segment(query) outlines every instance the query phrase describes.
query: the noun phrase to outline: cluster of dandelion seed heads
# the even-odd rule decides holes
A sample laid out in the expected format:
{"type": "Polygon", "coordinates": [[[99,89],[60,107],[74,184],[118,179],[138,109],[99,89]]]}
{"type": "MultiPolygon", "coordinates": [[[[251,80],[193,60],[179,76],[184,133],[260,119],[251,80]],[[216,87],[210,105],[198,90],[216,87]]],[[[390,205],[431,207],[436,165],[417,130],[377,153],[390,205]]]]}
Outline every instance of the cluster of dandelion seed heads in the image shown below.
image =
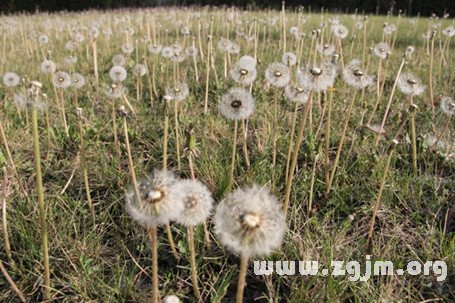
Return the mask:
{"type": "Polygon", "coordinates": [[[220,104],[220,111],[221,115],[228,119],[233,120],[241,120],[246,119],[253,113],[255,105],[254,99],[250,92],[240,88],[231,88],[227,93],[222,96],[220,104]]]}
{"type": "Polygon", "coordinates": [[[266,189],[253,186],[254,187],[243,189],[238,189],[229,195],[221,202],[217,208],[214,219],[215,225],[215,232],[219,237],[223,245],[233,252],[245,256],[262,256],[270,253],[281,246],[285,230],[285,219],[277,199],[269,193],[266,189]]]}

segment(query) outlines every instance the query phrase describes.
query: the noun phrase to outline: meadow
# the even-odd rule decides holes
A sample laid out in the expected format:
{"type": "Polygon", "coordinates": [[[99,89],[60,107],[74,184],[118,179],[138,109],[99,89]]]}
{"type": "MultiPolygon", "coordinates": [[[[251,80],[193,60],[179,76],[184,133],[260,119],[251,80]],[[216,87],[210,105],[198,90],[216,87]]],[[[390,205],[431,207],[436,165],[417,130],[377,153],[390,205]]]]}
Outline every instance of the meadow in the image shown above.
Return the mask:
{"type": "Polygon", "coordinates": [[[0,302],[169,302],[199,302],[453,302],[455,298],[455,149],[454,94],[455,90],[454,21],[450,16],[419,17],[362,15],[341,15],[303,10],[249,11],[208,8],[169,8],[0,16],[0,146],[2,223],[0,302]],[[389,260],[401,268],[410,260],[444,260],[449,268],[446,281],[437,281],[435,274],[373,277],[365,282],[350,282],[347,276],[256,276],[253,272],[253,260],[317,260],[326,268],[332,260],[359,260],[363,265],[367,255],[373,260],[389,260]],[[199,207],[196,212],[182,218],[182,210],[190,206],[199,207]],[[178,190],[165,192],[170,179],[178,190]]]}

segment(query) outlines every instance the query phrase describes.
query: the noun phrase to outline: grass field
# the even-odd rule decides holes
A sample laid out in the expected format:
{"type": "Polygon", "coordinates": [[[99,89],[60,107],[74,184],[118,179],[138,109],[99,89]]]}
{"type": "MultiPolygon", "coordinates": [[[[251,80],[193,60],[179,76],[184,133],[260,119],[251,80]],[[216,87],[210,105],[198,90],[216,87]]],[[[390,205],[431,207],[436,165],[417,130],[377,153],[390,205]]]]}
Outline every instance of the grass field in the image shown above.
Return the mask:
{"type": "MultiPolygon", "coordinates": [[[[135,174],[140,178],[163,166],[163,137],[167,133],[167,168],[183,178],[190,178],[189,154],[194,163],[195,177],[208,186],[217,205],[231,190],[255,184],[266,187],[283,203],[289,178],[293,176],[286,219],[287,230],[281,248],[268,256],[250,258],[243,302],[453,302],[455,298],[455,174],[454,120],[439,104],[455,94],[453,39],[445,35],[442,30],[455,25],[453,19],[391,16],[335,15],[301,11],[280,11],[196,10],[170,9],[0,16],[0,75],[16,72],[22,80],[15,87],[0,86],[1,112],[2,217],[0,258],[4,268],[0,284],[0,302],[21,302],[18,291],[30,302],[147,302],[151,300],[151,249],[146,230],[134,222],[124,208],[124,197],[132,182],[122,115],[116,109],[125,105],[128,136],[135,174]],[[346,276],[255,276],[252,260],[317,260],[326,268],[332,260],[364,261],[367,254],[374,260],[390,260],[398,267],[412,260],[424,261],[444,260],[449,268],[446,280],[438,283],[435,274],[373,277],[365,282],[350,282],[346,276]],[[272,62],[281,62],[284,51],[295,53],[298,64],[289,67],[292,82],[298,85],[297,71],[314,62],[329,61],[339,74],[326,90],[311,92],[311,101],[296,106],[285,97],[284,89],[271,86],[263,75],[272,62]],[[233,189],[229,185],[234,122],[223,117],[218,109],[221,98],[231,87],[243,87],[231,79],[229,71],[243,54],[257,58],[257,76],[252,85],[243,85],[255,98],[255,108],[244,129],[238,124],[233,189]],[[49,246],[50,299],[45,300],[39,197],[35,160],[32,111],[34,105],[38,110],[39,148],[49,246]],[[109,76],[114,55],[123,54],[127,79],[116,84],[127,89],[119,99],[108,98],[105,93],[113,82],[109,76]],[[342,68],[359,58],[363,73],[373,76],[373,84],[357,91],[342,78],[342,68]],[[149,45],[174,46],[184,49],[192,45],[200,51],[197,57],[183,56],[175,62],[149,51],[149,45]],[[414,73],[426,90],[410,98],[393,84],[400,73],[414,73]],[[81,88],[57,88],[52,79],[58,71],[81,74],[87,83],[81,88]],[[174,101],[167,101],[165,89],[178,81],[187,83],[190,92],[174,114],[174,101]],[[309,106],[302,143],[293,153],[300,121],[309,106]],[[371,49],[383,41],[391,47],[386,59],[380,60],[371,49]],[[28,95],[29,80],[39,81],[43,87],[30,101],[28,95]],[[336,38],[330,27],[342,23],[349,32],[346,38],[336,38]],[[39,65],[46,59],[56,63],[58,70],[44,74],[39,65]],[[222,37],[236,43],[230,53],[221,51],[218,44],[222,37]],[[317,44],[333,46],[338,56],[319,54],[317,44]],[[147,73],[140,78],[133,73],[137,62],[146,65],[147,73]],[[296,170],[287,175],[289,156],[296,154],[296,170]],[[187,145],[188,129],[192,128],[197,147],[187,145]],[[382,135],[375,133],[387,112],[382,135]],[[416,51],[404,58],[406,47],[413,46],[416,51]],[[412,123],[415,127],[415,159],[413,155],[412,123]],[[6,271],[18,289],[14,292],[5,274],[6,271]],[[373,234],[368,244],[369,228],[373,218],[373,234]],[[87,185],[93,211],[89,207],[86,190],[87,185]],[[413,112],[410,102],[418,106],[413,112]]],[[[224,248],[214,231],[213,215],[205,226],[195,228],[196,263],[202,302],[235,302],[240,257],[224,248]]],[[[171,223],[172,235],[181,261],[174,259],[164,227],[158,227],[159,285],[161,298],[174,293],[184,302],[196,302],[192,288],[186,227],[171,223]]]]}

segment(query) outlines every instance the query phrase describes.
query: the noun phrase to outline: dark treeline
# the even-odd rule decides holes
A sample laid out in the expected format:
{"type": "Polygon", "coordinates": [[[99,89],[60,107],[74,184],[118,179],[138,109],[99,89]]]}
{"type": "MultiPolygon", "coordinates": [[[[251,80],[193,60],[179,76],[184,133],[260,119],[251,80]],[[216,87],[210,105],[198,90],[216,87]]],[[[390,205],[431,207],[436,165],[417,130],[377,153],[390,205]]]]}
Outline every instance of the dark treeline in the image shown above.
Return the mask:
{"type": "MultiPolygon", "coordinates": [[[[150,7],[167,5],[170,6],[202,6],[209,5],[220,6],[224,5],[229,6],[235,6],[243,8],[279,8],[281,5],[281,1],[267,0],[158,0],[72,0],[68,1],[64,0],[1,0],[0,11],[4,13],[44,11],[52,12],[65,10],[66,11],[78,11],[92,9],[100,9],[104,10],[108,9],[125,8],[150,7]]],[[[396,15],[400,10],[407,15],[416,15],[418,14],[428,16],[434,13],[439,16],[449,13],[452,16],[455,12],[455,0],[437,0],[435,1],[425,0],[329,0],[288,0],[285,5],[289,8],[295,8],[303,5],[307,11],[311,8],[313,12],[324,8],[334,12],[353,12],[357,9],[360,12],[376,14],[386,14],[390,11],[396,15]]]]}

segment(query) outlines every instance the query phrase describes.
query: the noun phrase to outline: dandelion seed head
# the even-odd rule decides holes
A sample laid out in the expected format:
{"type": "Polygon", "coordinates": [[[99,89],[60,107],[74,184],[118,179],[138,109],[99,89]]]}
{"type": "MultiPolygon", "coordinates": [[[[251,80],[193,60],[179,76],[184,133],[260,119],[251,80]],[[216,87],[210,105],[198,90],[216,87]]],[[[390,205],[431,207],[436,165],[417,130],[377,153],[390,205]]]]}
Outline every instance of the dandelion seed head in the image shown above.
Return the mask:
{"type": "Polygon", "coordinates": [[[276,62],[269,65],[265,72],[265,78],[270,85],[278,88],[285,87],[290,80],[291,79],[291,75],[290,71],[288,67],[282,63],[281,63],[276,62]]]}
{"type": "Polygon", "coordinates": [[[49,37],[47,35],[43,34],[39,36],[38,41],[41,45],[44,45],[49,43],[49,37]]]}
{"type": "Polygon", "coordinates": [[[399,90],[403,93],[407,95],[412,95],[414,96],[419,95],[423,93],[426,87],[422,85],[420,79],[417,78],[414,74],[410,73],[401,73],[398,79],[397,85],[398,85],[399,90]]]}
{"type": "Polygon", "coordinates": [[[124,86],[120,84],[113,84],[110,86],[105,88],[104,91],[105,96],[109,98],[110,99],[118,99],[122,97],[126,92],[126,90],[124,86]]]}
{"type": "Polygon", "coordinates": [[[254,66],[254,65],[249,64],[252,62],[249,62],[242,64],[239,60],[232,68],[229,73],[231,78],[237,83],[247,85],[251,85],[249,84],[253,83],[256,78],[257,74],[257,72],[254,66]]]}
{"type": "Polygon", "coordinates": [[[188,57],[197,58],[198,56],[199,51],[198,48],[192,46],[190,47],[189,47],[185,49],[185,53],[188,57]]]}
{"type": "Polygon", "coordinates": [[[172,47],[163,47],[161,51],[161,56],[165,58],[169,58],[168,59],[174,56],[174,51],[172,47]]]}
{"type": "Polygon", "coordinates": [[[64,59],[64,62],[69,65],[73,65],[73,64],[77,63],[77,58],[76,56],[68,55],[70,56],[66,56],[64,59]]]}
{"type": "Polygon", "coordinates": [[[134,72],[136,76],[141,77],[142,77],[146,74],[147,70],[146,66],[143,64],[136,64],[134,68],[134,72]]]}
{"type": "Polygon", "coordinates": [[[129,54],[133,53],[134,49],[134,46],[130,43],[124,43],[121,47],[121,51],[125,54],[129,54]]]}
{"type": "Polygon", "coordinates": [[[389,45],[381,42],[382,43],[378,43],[373,49],[374,54],[381,59],[386,59],[391,50],[389,45]]]}
{"type": "Polygon", "coordinates": [[[161,51],[163,47],[161,45],[157,44],[150,44],[148,47],[148,51],[153,54],[160,54],[161,51]]]}
{"type": "Polygon", "coordinates": [[[288,84],[285,88],[285,95],[286,99],[292,102],[299,104],[306,104],[308,101],[310,94],[310,92],[298,86],[288,84]]]}
{"type": "Polygon", "coordinates": [[[121,66],[117,65],[111,68],[109,72],[109,75],[112,81],[117,82],[122,82],[126,79],[127,75],[127,72],[125,68],[121,66]]]}
{"type": "Polygon", "coordinates": [[[335,50],[335,46],[332,44],[318,44],[316,47],[317,52],[325,56],[331,56],[334,54],[335,50]]]}
{"type": "Polygon", "coordinates": [[[72,86],[77,89],[81,89],[85,84],[85,79],[81,74],[77,73],[73,73],[71,76],[71,78],[72,86]]]}
{"type": "Polygon", "coordinates": [[[180,299],[176,296],[174,295],[170,295],[168,296],[167,296],[163,299],[163,303],[181,303],[180,299]]]}
{"type": "Polygon", "coordinates": [[[333,84],[337,75],[337,71],[335,65],[329,62],[325,62],[312,65],[308,65],[298,72],[297,79],[298,77],[299,86],[305,89],[318,92],[327,90],[329,87],[333,86],[333,84]]]}
{"type": "Polygon", "coordinates": [[[189,88],[186,82],[178,82],[174,84],[176,85],[169,86],[165,88],[165,94],[172,100],[177,102],[181,102],[185,100],[189,93],[189,88]]]}
{"type": "Polygon", "coordinates": [[[248,55],[243,55],[238,61],[239,66],[242,68],[249,70],[255,68],[257,63],[255,58],[248,55]]]}
{"type": "Polygon", "coordinates": [[[19,75],[13,72],[8,72],[3,75],[3,83],[6,87],[10,87],[11,88],[15,87],[20,84],[20,79],[19,75]]]}
{"type": "Polygon", "coordinates": [[[177,179],[173,173],[161,170],[155,170],[151,175],[142,180],[138,181],[138,190],[141,197],[136,197],[134,188],[132,187],[125,193],[125,207],[132,219],[145,228],[149,228],[153,226],[164,225],[178,218],[182,211],[184,206],[180,193],[174,190],[173,187],[177,179]]]}
{"type": "Polygon", "coordinates": [[[246,119],[253,113],[255,105],[254,99],[252,95],[247,91],[243,89],[239,88],[231,88],[227,93],[222,96],[220,104],[220,111],[223,116],[228,119],[233,120],[241,120],[246,119]]]}
{"type": "Polygon", "coordinates": [[[56,71],[56,64],[51,60],[45,59],[40,65],[40,70],[44,73],[46,74],[53,73],[56,71]]]}
{"type": "Polygon", "coordinates": [[[53,83],[55,86],[56,87],[61,89],[65,89],[71,86],[72,82],[71,80],[71,76],[66,72],[62,71],[56,72],[58,73],[53,74],[53,83]]]}
{"type": "Polygon", "coordinates": [[[276,198],[265,189],[255,185],[251,188],[239,189],[230,194],[219,204],[214,218],[215,226],[215,233],[219,236],[222,243],[230,250],[235,253],[246,256],[261,256],[269,254],[275,249],[277,249],[281,246],[285,230],[285,219],[276,198]]]}
{"type": "Polygon", "coordinates": [[[455,34],[455,28],[454,26],[450,26],[441,31],[445,36],[449,37],[449,38],[454,36],[455,34]]]}
{"type": "Polygon", "coordinates": [[[211,212],[213,205],[213,199],[211,194],[207,187],[202,182],[195,180],[183,180],[176,182],[174,190],[180,193],[184,206],[183,210],[175,221],[185,226],[196,226],[206,221],[211,212]]]}
{"type": "Polygon", "coordinates": [[[118,54],[114,56],[111,61],[114,66],[125,66],[126,62],[126,60],[123,54],[118,54]]]}
{"type": "Polygon", "coordinates": [[[358,60],[352,60],[352,61],[348,63],[343,71],[343,78],[346,83],[353,87],[357,89],[362,89],[373,84],[373,77],[366,74],[362,71],[361,66],[361,62],[358,60]]]}
{"type": "Polygon", "coordinates": [[[332,29],[331,27],[333,33],[337,38],[342,39],[346,38],[348,34],[348,30],[345,26],[341,24],[337,24],[337,25],[332,26],[332,29]]]}
{"type": "Polygon", "coordinates": [[[282,61],[285,65],[290,66],[292,66],[296,64],[297,62],[297,57],[294,53],[290,52],[285,52],[282,57],[282,61]]]}
{"type": "Polygon", "coordinates": [[[455,104],[454,100],[450,97],[443,97],[441,100],[440,104],[440,108],[445,114],[450,116],[454,114],[455,112],[455,104]]]}

